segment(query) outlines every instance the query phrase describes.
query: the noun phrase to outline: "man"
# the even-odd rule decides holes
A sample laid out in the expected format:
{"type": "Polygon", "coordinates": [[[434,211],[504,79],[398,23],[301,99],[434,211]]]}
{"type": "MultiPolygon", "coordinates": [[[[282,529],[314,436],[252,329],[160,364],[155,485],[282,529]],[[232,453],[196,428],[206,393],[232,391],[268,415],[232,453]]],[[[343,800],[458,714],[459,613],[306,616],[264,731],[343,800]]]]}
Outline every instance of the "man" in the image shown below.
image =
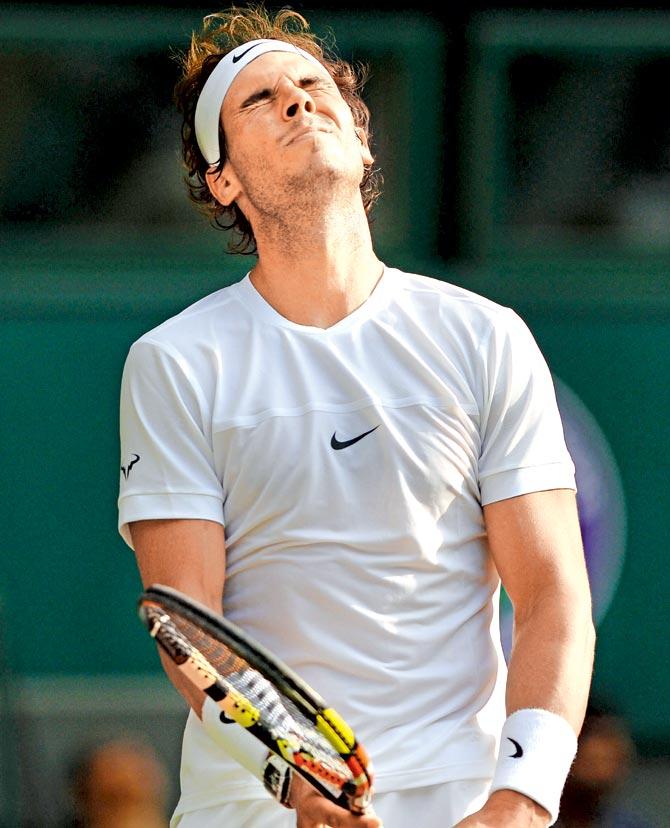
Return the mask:
{"type": "Polygon", "coordinates": [[[76,812],[74,820],[67,821],[68,828],[161,828],[165,827],[167,776],[163,765],[154,751],[149,745],[137,740],[120,737],[97,745],[80,756],[71,771],[71,793],[76,812]]]}
{"type": "Polygon", "coordinates": [[[214,15],[193,42],[176,95],[184,117],[183,140],[192,193],[218,224],[238,228],[241,248],[255,245],[259,260],[244,281],[205,298],[134,343],[126,365],[122,393],[121,532],[135,550],[143,582],[170,584],[231,618],[290,664],[339,708],[368,748],[376,767],[375,816],[353,816],[320,797],[298,777],[264,791],[262,762],[238,736],[166,663],[166,671],[193,707],[184,738],[181,799],[172,824],[182,827],[230,826],[412,826],[544,826],[555,820],[561,789],[576,747],[590,680],[594,639],[588,586],[575,507],[573,466],[566,451],[549,372],[526,327],[513,312],[451,285],[383,266],[372,249],[367,214],[377,194],[365,107],[351,66],[326,57],[297,14],[284,10],[273,20],[261,9],[214,15]],[[497,629],[498,572],[515,607],[515,644],[507,679],[497,629]]]}

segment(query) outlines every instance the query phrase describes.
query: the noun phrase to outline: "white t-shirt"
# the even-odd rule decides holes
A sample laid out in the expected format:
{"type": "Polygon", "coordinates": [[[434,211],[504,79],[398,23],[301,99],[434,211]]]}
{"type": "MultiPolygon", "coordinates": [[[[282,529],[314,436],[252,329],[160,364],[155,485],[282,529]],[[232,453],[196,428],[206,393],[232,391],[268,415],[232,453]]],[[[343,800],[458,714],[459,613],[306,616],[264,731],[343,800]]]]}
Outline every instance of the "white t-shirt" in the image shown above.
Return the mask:
{"type": "MultiPolygon", "coordinates": [[[[124,372],[121,406],[122,462],[119,529],[129,544],[128,522],[154,518],[202,518],[225,524],[227,556],[224,608],[226,615],[293,667],[350,722],[373,759],[379,792],[491,775],[504,711],[505,667],[499,641],[497,608],[499,580],[487,547],[482,505],[533,491],[574,487],[574,469],[566,448],[549,371],[528,329],[514,312],[450,284],[388,268],[370,298],[351,314],[327,330],[291,323],[276,312],[254,288],[249,278],[208,296],[142,337],[131,349],[124,372]]],[[[261,785],[216,746],[191,713],[183,742],[181,811],[264,795],[261,785]]]]}

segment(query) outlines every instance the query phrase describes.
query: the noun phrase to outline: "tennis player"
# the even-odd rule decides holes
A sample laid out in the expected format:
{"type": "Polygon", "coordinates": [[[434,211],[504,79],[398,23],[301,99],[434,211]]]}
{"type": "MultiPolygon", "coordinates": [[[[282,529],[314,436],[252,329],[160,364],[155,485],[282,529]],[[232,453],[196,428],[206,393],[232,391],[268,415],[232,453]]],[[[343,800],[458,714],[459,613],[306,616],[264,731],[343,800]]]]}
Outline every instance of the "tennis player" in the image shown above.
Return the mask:
{"type": "Polygon", "coordinates": [[[143,582],[171,585],[230,618],[283,659],[339,709],[367,747],[376,767],[375,816],[352,816],[270,761],[242,728],[220,723],[216,708],[165,667],[193,708],[184,734],[180,801],[171,824],[180,828],[316,826],[409,828],[545,826],[556,821],[562,787],[574,756],[590,683],[594,642],[589,593],[575,503],[574,470],[564,440],[549,371],[527,327],[513,311],[457,287],[385,265],[375,256],[367,218],[379,191],[369,140],[368,116],[353,67],[325,54],[298,14],[247,9],[213,15],[193,41],[177,91],[192,196],[217,223],[238,230],[239,250],[256,250],[258,260],[241,283],[217,291],[140,338],[132,347],[124,371],[121,407],[122,455],[120,530],[136,553],[143,582]],[[514,645],[508,674],[499,643],[498,604],[501,578],[515,609],[514,645]]]}

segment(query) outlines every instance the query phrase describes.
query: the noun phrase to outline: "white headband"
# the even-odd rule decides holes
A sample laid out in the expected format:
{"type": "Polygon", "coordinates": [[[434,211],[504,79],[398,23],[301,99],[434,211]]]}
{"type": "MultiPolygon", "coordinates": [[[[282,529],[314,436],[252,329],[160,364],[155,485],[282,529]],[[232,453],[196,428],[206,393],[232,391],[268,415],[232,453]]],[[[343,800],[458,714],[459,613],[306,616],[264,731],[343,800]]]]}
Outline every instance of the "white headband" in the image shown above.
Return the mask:
{"type": "Polygon", "coordinates": [[[256,58],[265,53],[281,51],[299,54],[317,65],[322,66],[315,57],[306,51],[287,42],[273,39],[257,39],[241,45],[227,54],[217,65],[205,83],[198,100],[195,113],[195,132],[198,145],[205,159],[210,165],[218,163],[220,159],[219,132],[220,114],[224,99],[237,74],[256,58]]]}

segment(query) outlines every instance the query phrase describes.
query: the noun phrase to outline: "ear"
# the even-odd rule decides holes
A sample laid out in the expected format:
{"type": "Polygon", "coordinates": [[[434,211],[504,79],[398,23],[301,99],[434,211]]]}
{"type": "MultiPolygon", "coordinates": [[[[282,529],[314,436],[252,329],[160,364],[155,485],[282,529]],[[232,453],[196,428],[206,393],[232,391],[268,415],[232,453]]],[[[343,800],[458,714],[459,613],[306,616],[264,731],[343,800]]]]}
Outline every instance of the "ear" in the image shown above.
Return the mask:
{"type": "Polygon", "coordinates": [[[228,159],[221,170],[217,171],[213,168],[207,171],[206,176],[206,181],[210,191],[216,200],[222,205],[227,207],[237,200],[242,191],[241,185],[228,159]]]}
{"type": "Polygon", "coordinates": [[[374,159],[371,153],[365,131],[362,127],[356,127],[355,130],[361,145],[360,150],[364,166],[370,166],[374,163],[374,159]]]}

